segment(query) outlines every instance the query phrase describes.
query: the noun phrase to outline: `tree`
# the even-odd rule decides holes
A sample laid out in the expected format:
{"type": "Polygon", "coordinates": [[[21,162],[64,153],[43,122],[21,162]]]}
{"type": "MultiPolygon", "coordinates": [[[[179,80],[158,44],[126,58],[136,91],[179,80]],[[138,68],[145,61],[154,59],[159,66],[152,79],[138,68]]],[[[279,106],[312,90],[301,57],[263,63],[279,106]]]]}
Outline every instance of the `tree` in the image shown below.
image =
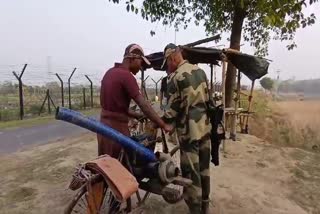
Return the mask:
{"type": "MultiPolygon", "coordinates": [[[[126,0],[126,9],[137,14],[141,14],[142,18],[154,22],[162,21],[163,25],[173,26],[178,30],[180,26],[186,29],[192,20],[198,25],[202,22],[205,27],[207,34],[213,34],[226,32],[230,32],[230,48],[240,50],[240,43],[242,38],[256,48],[256,54],[262,56],[268,55],[268,42],[272,39],[290,42],[286,47],[290,50],[297,46],[294,42],[295,32],[299,29],[315,23],[315,14],[310,14],[309,16],[305,16],[302,10],[306,7],[318,1],[319,0],[268,0],[204,0],[143,0],[142,7],[138,8],[135,0],[126,0]]],[[[232,102],[234,84],[236,75],[236,69],[231,63],[228,64],[226,82],[226,106],[230,106],[232,102]]],[[[121,0],[108,0],[118,4],[121,0]]],[[[152,30],[151,35],[156,34],[152,30]]]]}
{"type": "Polygon", "coordinates": [[[272,88],[273,90],[274,82],[271,78],[267,77],[264,77],[264,78],[260,80],[260,83],[262,87],[266,90],[271,91],[272,88]]]}
{"type": "Polygon", "coordinates": [[[4,95],[16,93],[17,86],[16,88],[15,84],[14,86],[13,83],[9,81],[6,81],[0,84],[0,93],[4,95]]]}
{"type": "Polygon", "coordinates": [[[55,81],[50,81],[52,82],[47,82],[45,85],[46,89],[48,89],[52,92],[58,92],[60,91],[60,87],[59,83],[55,81]]]}

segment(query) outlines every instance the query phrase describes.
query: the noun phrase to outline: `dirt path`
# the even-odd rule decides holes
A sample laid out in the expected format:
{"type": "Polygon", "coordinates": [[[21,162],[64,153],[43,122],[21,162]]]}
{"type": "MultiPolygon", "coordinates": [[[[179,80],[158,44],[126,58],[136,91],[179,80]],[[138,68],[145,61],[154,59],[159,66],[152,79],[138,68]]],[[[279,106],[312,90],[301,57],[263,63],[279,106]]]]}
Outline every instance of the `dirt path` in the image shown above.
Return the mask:
{"type": "MultiPolygon", "coordinates": [[[[320,187],[320,168],[318,164],[320,159],[319,155],[296,149],[279,148],[266,144],[257,138],[248,136],[241,136],[242,142],[228,142],[227,147],[227,153],[221,156],[221,166],[211,168],[212,176],[211,180],[212,184],[211,190],[213,201],[212,209],[218,214],[249,213],[281,214],[288,213],[293,214],[320,213],[320,207],[319,203],[320,195],[317,191],[320,187]]],[[[1,176],[0,207],[1,213],[15,214],[20,213],[62,213],[65,203],[70,200],[74,192],[67,190],[68,182],[77,163],[89,160],[96,156],[96,140],[94,134],[86,134],[80,137],[57,142],[37,147],[30,150],[0,157],[0,172],[1,176]]],[[[152,196],[146,205],[132,213],[187,213],[187,209],[184,203],[168,206],[160,197],[152,196]]]]}

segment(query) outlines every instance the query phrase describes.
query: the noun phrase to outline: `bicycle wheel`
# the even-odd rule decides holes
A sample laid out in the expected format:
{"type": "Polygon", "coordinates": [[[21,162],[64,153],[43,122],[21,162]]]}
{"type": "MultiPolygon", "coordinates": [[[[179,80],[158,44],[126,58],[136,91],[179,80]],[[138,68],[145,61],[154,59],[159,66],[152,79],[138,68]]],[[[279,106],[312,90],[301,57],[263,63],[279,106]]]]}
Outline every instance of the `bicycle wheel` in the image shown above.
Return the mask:
{"type": "MultiPolygon", "coordinates": [[[[100,207],[98,209],[98,213],[105,214],[125,213],[129,213],[131,210],[131,201],[130,197],[125,203],[121,204],[115,200],[110,189],[107,185],[108,184],[104,183],[103,193],[102,196],[103,200],[100,207]]],[[[71,214],[75,213],[80,214],[87,214],[90,208],[88,206],[88,194],[87,185],[85,185],[81,187],[81,188],[73,199],[69,204],[65,210],[64,214],[71,214]]],[[[93,183],[97,182],[98,181],[93,181],[93,183]]],[[[94,197],[93,200],[95,200],[94,197]]]]}

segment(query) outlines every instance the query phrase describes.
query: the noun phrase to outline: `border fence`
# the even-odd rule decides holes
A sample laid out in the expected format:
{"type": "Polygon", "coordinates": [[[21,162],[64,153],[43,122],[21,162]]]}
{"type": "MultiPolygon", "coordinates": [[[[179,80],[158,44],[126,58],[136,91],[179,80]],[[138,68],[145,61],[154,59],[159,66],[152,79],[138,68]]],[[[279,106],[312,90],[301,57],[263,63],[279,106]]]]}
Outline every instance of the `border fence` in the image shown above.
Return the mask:
{"type": "MultiPolygon", "coordinates": [[[[20,120],[53,114],[58,106],[67,107],[74,110],[86,110],[100,108],[100,77],[86,73],[80,68],[74,67],[55,68],[55,72],[51,72],[48,67],[25,64],[23,65],[16,65],[11,67],[7,66],[3,69],[0,64],[0,121],[20,120]]],[[[144,77],[143,83],[138,85],[142,86],[141,91],[149,100],[154,101],[156,96],[160,96],[161,81],[164,76],[158,77],[144,77]]],[[[215,92],[219,93],[222,89],[220,82],[215,82],[212,86],[215,92]]],[[[138,81],[142,82],[140,76],[137,76],[138,81]]]]}
{"type": "Polygon", "coordinates": [[[42,72],[34,70],[35,66],[31,66],[24,64],[20,72],[13,70],[11,79],[8,72],[0,75],[2,76],[0,86],[0,121],[21,120],[38,116],[52,114],[57,106],[65,106],[75,110],[85,110],[99,107],[99,93],[100,89],[95,78],[95,85],[92,77],[86,74],[80,73],[76,78],[72,79],[72,77],[78,69],[74,68],[71,73],[66,76],[67,71],[62,74],[48,72],[44,74],[42,72]],[[79,78],[86,80],[79,83],[79,78]],[[65,83],[67,79],[67,86],[65,83]]]}

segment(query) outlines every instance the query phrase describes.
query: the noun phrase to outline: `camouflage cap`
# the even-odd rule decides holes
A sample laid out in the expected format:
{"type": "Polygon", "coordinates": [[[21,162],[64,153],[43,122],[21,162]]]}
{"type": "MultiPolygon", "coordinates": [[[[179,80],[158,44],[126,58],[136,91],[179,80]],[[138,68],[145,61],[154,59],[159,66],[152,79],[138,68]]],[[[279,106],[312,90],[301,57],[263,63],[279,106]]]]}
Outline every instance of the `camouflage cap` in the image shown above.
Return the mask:
{"type": "Polygon", "coordinates": [[[178,49],[178,46],[174,45],[176,44],[170,43],[165,47],[163,54],[164,52],[164,58],[163,63],[161,67],[163,69],[165,67],[166,63],[168,57],[178,49]]]}

